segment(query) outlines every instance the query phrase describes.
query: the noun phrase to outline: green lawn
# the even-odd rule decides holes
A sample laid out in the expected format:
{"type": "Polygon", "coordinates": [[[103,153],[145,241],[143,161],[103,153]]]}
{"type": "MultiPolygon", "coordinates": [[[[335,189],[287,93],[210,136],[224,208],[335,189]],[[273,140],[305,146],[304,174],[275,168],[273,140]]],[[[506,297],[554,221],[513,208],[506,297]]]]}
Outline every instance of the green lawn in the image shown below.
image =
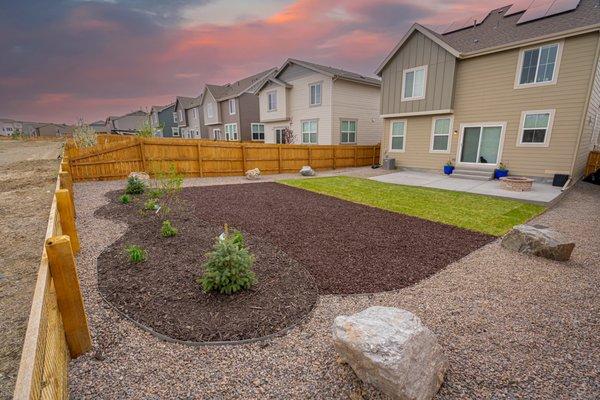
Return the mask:
{"type": "Polygon", "coordinates": [[[545,207],[517,201],[481,195],[437,189],[408,186],[384,183],[366,179],[339,176],[322,178],[285,180],[279,182],[287,185],[312,191],[350,201],[434,221],[452,225],[500,237],[514,226],[525,222],[544,211],[545,207]]]}

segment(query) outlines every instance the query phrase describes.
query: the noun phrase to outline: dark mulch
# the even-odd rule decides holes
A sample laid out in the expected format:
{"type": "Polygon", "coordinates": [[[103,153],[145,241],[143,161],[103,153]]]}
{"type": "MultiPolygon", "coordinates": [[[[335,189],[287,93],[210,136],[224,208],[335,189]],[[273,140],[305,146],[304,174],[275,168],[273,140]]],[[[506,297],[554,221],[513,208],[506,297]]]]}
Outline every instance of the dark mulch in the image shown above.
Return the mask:
{"type": "Polygon", "coordinates": [[[159,232],[163,218],[153,213],[140,213],[144,201],[140,196],[130,205],[121,205],[116,198],[122,193],[112,192],[110,196],[110,203],[96,212],[97,216],[127,222],[128,229],[124,236],[106,249],[98,258],[98,287],[103,296],[115,306],[134,320],[164,335],[180,340],[204,342],[215,341],[230,341],[256,338],[275,333],[295,324],[311,311],[318,297],[314,279],[303,266],[269,242],[245,231],[246,245],[256,258],[253,268],[258,281],[251,289],[234,295],[204,294],[196,280],[201,274],[201,265],[207,252],[211,250],[216,238],[222,231],[222,227],[194,218],[188,204],[182,203],[167,216],[179,231],[177,237],[163,238],[159,232]],[[129,244],[137,244],[148,251],[148,260],[138,264],[130,263],[124,249],[129,244]]]}

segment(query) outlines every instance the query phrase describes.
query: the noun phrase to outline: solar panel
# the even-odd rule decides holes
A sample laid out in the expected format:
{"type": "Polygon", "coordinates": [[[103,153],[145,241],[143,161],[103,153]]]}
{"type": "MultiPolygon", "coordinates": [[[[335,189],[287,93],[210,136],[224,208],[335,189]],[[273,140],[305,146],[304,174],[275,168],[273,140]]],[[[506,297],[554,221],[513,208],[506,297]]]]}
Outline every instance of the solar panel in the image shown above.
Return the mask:
{"type": "Polygon", "coordinates": [[[471,27],[474,25],[478,25],[482,23],[488,15],[489,15],[490,11],[486,11],[476,15],[472,15],[466,18],[465,18],[451,22],[448,26],[442,33],[445,34],[456,31],[471,27]]]}
{"type": "Polygon", "coordinates": [[[574,10],[579,4],[580,0],[534,0],[530,6],[521,17],[517,23],[520,24],[539,19],[558,14],[564,12],[574,10]]]}
{"type": "Polygon", "coordinates": [[[573,10],[577,7],[581,0],[556,0],[549,9],[546,16],[549,16],[573,10]]]}
{"type": "Polygon", "coordinates": [[[527,10],[531,4],[532,4],[533,0],[519,0],[512,4],[511,6],[504,15],[505,17],[519,13],[527,10]]]}

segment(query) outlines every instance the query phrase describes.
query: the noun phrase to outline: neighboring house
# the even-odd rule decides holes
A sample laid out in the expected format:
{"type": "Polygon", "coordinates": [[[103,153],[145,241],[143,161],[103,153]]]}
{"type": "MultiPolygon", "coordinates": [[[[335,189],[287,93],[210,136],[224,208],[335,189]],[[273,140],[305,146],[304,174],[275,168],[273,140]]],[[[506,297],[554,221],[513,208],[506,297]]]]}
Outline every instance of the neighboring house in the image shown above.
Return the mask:
{"type": "Polygon", "coordinates": [[[253,135],[252,131],[254,124],[258,123],[260,118],[259,105],[259,99],[255,94],[256,90],[266,78],[271,77],[276,71],[276,67],[226,85],[215,85],[207,84],[204,89],[200,106],[203,113],[203,118],[208,138],[214,140],[247,141],[252,140],[253,135]]]}
{"type": "Polygon", "coordinates": [[[156,136],[163,137],[173,137],[173,128],[178,125],[174,121],[175,102],[165,106],[152,106],[150,116],[151,125],[155,131],[156,136]]]}
{"type": "Polygon", "coordinates": [[[47,124],[43,124],[35,129],[35,135],[42,137],[57,137],[71,135],[73,134],[74,127],[64,124],[60,124],[51,123],[47,124]]]}
{"type": "Polygon", "coordinates": [[[189,130],[186,112],[186,110],[191,108],[191,106],[194,102],[195,98],[181,96],[177,96],[175,104],[173,117],[174,121],[177,125],[177,129],[174,129],[173,137],[189,137],[189,130]]]}
{"type": "Polygon", "coordinates": [[[22,122],[6,118],[2,118],[1,120],[0,118],[0,135],[3,136],[10,136],[16,131],[21,131],[22,133],[23,126],[22,122]]]}
{"type": "Polygon", "coordinates": [[[110,130],[107,126],[107,121],[105,120],[99,120],[101,121],[96,121],[89,124],[89,125],[95,132],[100,133],[108,133],[111,131],[110,130]]]}
{"type": "Polygon", "coordinates": [[[201,105],[202,101],[202,95],[198,97],[193,99],[185,110],[185,119],[187,126],[186,130],[182,133],[182,137],[187,138],[207,138],[206,129],[204,123],[201,105]]]}
{"type": "Polygon", "coordinates": [[[149,114],[141,110],[139,110],[120,116],[109,116],[106,121],[106,127],[111,133],[120,134],[136,134],[143,125],[149,123],[149,114]]]}
{"type": "Polygon", "coordinates": [[[562,2],[557,10],[552,1],[529,9],[522,3],[503,7],[453,23],[440,34],[418,24],[414,25],[375,71],[382,77],[381,112],[384,122],[382,153],[395,158],[397,166],[441,171],[444,162],[455,160],[458,169],[491,170],[501,162],[506,163],[511,175],[521,175],[549,179],[555,174],[567,174],[581,178],[588,153],[598,139],[600,95],[600,74],[598,62],[600,11],[597,0],[562,2]]]}
{"type": "Polygon", "coordinates": [[[350,145],[361,144],[376,144],[381,141],[382,121],[379,115],[380,89],[380,80],[344,70],[293,59],[288,59],[274,76],[262,83],[258,90],[260,109],[260,123],[253,124],[253,140],[263,140],[268,143],[283,143],[289,140],[289,135],[285,135],[286,129],[291,130],[294,143],[327,145],[344,144],[350,145]]]}
{"type": "Polygon", "coordinates": [[[43,126],[48,125],[48,123],[26,122],[22,122],[22,131],[25,136],[35,136],[38,134],[37,129],[43,126]]]}

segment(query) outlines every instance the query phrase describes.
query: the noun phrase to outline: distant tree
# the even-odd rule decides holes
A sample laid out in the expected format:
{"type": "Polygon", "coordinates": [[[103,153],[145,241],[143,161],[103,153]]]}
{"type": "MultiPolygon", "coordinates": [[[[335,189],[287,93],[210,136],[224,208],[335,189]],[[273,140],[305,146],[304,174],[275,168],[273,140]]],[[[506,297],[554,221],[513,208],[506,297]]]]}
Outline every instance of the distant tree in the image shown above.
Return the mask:
{"type": "Polygon", "coordinates": [[[77,123],[73,131],[73,138],[75,145],[79,148],[83,148],[96,146],[98,142],[97,139],[97,134],[94,129],[84,122],[83,118],[79,118],[77,123]]]}
{"type": "Polygon", "coordinates": [[[285,127],[287,128],[284,128],[282,136],[282,142],[285,144],[292,144],[294,143],[296,138],[293,131],[289,128],[285,127]]]}

